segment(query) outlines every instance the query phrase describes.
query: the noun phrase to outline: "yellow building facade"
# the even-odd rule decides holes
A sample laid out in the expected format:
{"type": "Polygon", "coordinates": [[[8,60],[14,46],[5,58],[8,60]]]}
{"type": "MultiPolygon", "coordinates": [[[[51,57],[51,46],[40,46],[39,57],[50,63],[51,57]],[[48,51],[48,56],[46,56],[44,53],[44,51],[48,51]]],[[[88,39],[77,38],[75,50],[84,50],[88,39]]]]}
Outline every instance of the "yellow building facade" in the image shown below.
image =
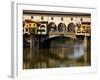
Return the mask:
{"type": "Polygon", "coordinates": [[[23,21],[23,25],[24,23],[23,28],[23,33],[31,33],[29,32],[34,33],[36,34],[38,25],[39,25],[39,23],[31,20],[32,19],[27,19],[23,21]]]}

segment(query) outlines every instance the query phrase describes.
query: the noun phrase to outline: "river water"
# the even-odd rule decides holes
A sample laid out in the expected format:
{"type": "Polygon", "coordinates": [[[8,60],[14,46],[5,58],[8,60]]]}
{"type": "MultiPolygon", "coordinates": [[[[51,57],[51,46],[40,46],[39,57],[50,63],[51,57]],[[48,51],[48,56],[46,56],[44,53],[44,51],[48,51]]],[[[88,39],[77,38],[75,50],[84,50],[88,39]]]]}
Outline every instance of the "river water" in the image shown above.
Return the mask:
{"type": "MultiPolygon", "coordinates": [[[[91,65],[90,44],[90,37],[89,39],[88,37],[86,42],[84,42],[84,38],[80,38],[74,39],[63,37],[59,37],[49,42],[45,45],[49,46],[49,48],[45,47],[41,48],[36,48],[32,49],[32,55],[31,59],[27,58],[27,61],[25,58],[23,61],[24,65],[23,66],[24,69],[28,69],[33,68],[31,69],[38,68],[51,68],[66,67],[76,67],[85,66],[89,66],[91,65]],[[83,45],[86,44],[86,46],[83,45]]],[[[30,49],[28,48],[26,49],[25,47],[23,50],[24,54],[25,54],[25,52],[29,53],[30,55],[30,49]]],[[[26,56],[28,57],[28,55],[27,55],[23,55],[26,56]]]]}

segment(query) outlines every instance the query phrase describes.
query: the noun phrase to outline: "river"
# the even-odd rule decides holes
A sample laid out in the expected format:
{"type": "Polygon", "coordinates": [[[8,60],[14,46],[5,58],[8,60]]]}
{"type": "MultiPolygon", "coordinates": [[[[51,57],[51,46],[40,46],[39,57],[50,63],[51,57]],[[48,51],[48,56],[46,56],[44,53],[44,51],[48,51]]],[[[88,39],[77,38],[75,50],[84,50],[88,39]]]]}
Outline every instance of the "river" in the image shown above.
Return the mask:
{"type": "MultiPolygon", "coordinates": [[[[91,52],[90,48],[91,50],[90,45],[91,47],[90,42],[90,38],[87,38],[87,42],[84,42],[84,38],[82,38],[78,37],[77,39],[73,39],[65,37],[59,37],[49,42],[45,45],[49,46],[49,48],[45,47],[41,48],[38,48],[32,49],[32,56],[30,60],[29,57],[26,62],[24,59],[24,63],[26,64],[22,65],[25,67],[23,67],[24,69],[37,68],[51,68],[66,67],[75,67],[86,66],[90,66],[91,64],[91,53],[89,52],[91,52]],[[86,45],[86,46],[83,45],[87,44],[86,45]]],[[[28,49],[24,48],[24,50],[23,48],[24,52],[28,52],[30,51],[29,47],[28,49]]],[[[28,55],[26,56],[28,57],[28,55]]]]}

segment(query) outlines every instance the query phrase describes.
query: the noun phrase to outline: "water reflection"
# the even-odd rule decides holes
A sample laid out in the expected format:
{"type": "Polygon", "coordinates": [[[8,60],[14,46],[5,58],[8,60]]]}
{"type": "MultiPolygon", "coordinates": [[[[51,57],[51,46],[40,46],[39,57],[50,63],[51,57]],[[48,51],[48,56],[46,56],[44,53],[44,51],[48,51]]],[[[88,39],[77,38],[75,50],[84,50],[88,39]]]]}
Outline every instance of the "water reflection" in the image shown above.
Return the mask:
{"type": "MultiPolygon", "coordinates": [[[[30,49],[30,47],[26,48],[24,46],[23,51],[24,56],[23,59],[23,67],[24,69],[37,68],[49,68],[64,67],[68,67],[72,66],[70,67],[77,66],[86,66],[90,65],[90,39],[87,38],[87,47],[85,50],[84,43],[85,45],[84,41],[84,37],[83,39],[77,38],[78,39],[73,39],[66,37],[59,37],[53,40],[49,40],[45,41],[41,44],[43,46],[38,48],[34,47],[33,47],[30,49]],[[31,49],[32,51],[31,59],[30,60],[29,54],[30,56],[30,51],[31,49]]],[[[36,47],[36,44],[35,45],[36,47]]]]}
{"type": "Polygon", "coordinates": [[[73,48],[74,46],[74,50],[73,54],[68,56],[70,59],[77,59],[84,55],[84,43],[83,45],[82,40],[76,40],[78,41],[74,43],[73,48]]]}

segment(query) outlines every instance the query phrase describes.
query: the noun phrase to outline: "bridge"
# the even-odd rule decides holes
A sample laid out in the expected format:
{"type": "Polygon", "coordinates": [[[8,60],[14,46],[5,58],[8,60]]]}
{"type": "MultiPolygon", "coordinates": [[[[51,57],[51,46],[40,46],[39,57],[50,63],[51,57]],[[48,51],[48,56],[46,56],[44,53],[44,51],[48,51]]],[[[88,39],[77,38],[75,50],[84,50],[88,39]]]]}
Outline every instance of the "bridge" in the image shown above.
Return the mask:
{"type": "Polygon", "coordinates": [[[76,39],[76,34],[71,32],[60,32],[57,31],[53,32],[49,32],[49,38],[60,36],[69,37],[75,39],[76,39]]]}
{"type": "MultiPolygon", "coordinates": [[[[31,66],[36,67],[37,65],[37,68],[42,66],[42,62],[44,66],[44,62],[45,64],[45,66],[48,67],[48,64],[52,64],[52,60],[56,59],[57,61],[59,60],[61,61],[65,59],[64,56],[65,53],[63,52],[65,48],[64,48],[61,50],[56,50],[55,49],[59,47],[59,46],[52,49],[51,43],[52,44],[54,45],[53,41],[54,42],[61,40],[61,42],[65,42],[62,40],[66,40],[67,43],[64,45],[69,45],[78,40],[77,38],[79,38],[76,36],[82,36],[82,39],[84,39],[83,45],[84,47],[84,51],[86,51],[88,43],[87,40],[89,35],[90,37],[91,35],[91,31],[90,33],[91,27],[91,16],[90,14],[86,14],[88,15],[82,13],[80,14],[76,13],[72,14],[64,13],[63,15],[63,12],[59,14],[58,12],[56,13],[48,12],[42,11],[44,12],[36,11],[38,12],[33,11],[29,11],[29,12],[24,10],[23,21],[23,36],[25,50],[27,50],[26,47],[27,47],[30,49],[29,52],[25,51],[24,55],[25,54],[29,53],[29,62],[28,64],[33,62],[34,64],[31,66]],[[54,49],[54,51],[56,52],[55,53],[51,53],[53,52],[51,51],[54,49]],[[68,41],[73,41],[69,43],[68,42],[68,41]],[[45,13],[47,15],[42,15],[45,13]],[[54,14],[59,15],[57,16],[54,14]],[[31,16],[30,13],[30,12],[31,12],[31,16]],[[28,13],[29,15],[27,15],[28,13]],[[61,51],[60,53],[59,51],[61,51]],[[32,62],[30,62],[31,60],[32,62]],[[35,64],[35,66],[33,66],[34,65],[35,64]],[[40,14],[37,14],[38,13],[40,14]],[[66,15],[68,16],[65,16],[66,15]],[[30,34],[27,34],[28,33],[30,34]]],[[[84,64],[87,64],[88,59],[87,61],[88,54],[86,52],[84,55],[84,64]]],[[[67,53],[71,53],[69,51],[73,50],[71,49],[73,48],[68,48],[65,50],[69,52],[67,53]]],[[[68,64],[73,64],[69,62],[68,62],[68,64]]],[[[59,42],[58,43],[59,45],[59,42]]]]}
{"type": "Polygon", "coordinates": [[[48,34],[49,35],[45,37],[44,38],[42,34],[41,38],[41,42],[43,42],[49,39],[54,39],[60,37],[64,37],[73,39],[77,39],[77,36],[84,36],[84,38],[90,36],[92,34],[88,33],[79,33],[73,32],[61,31],[63,32],[55,31],[49,31],[48,34]]]}

